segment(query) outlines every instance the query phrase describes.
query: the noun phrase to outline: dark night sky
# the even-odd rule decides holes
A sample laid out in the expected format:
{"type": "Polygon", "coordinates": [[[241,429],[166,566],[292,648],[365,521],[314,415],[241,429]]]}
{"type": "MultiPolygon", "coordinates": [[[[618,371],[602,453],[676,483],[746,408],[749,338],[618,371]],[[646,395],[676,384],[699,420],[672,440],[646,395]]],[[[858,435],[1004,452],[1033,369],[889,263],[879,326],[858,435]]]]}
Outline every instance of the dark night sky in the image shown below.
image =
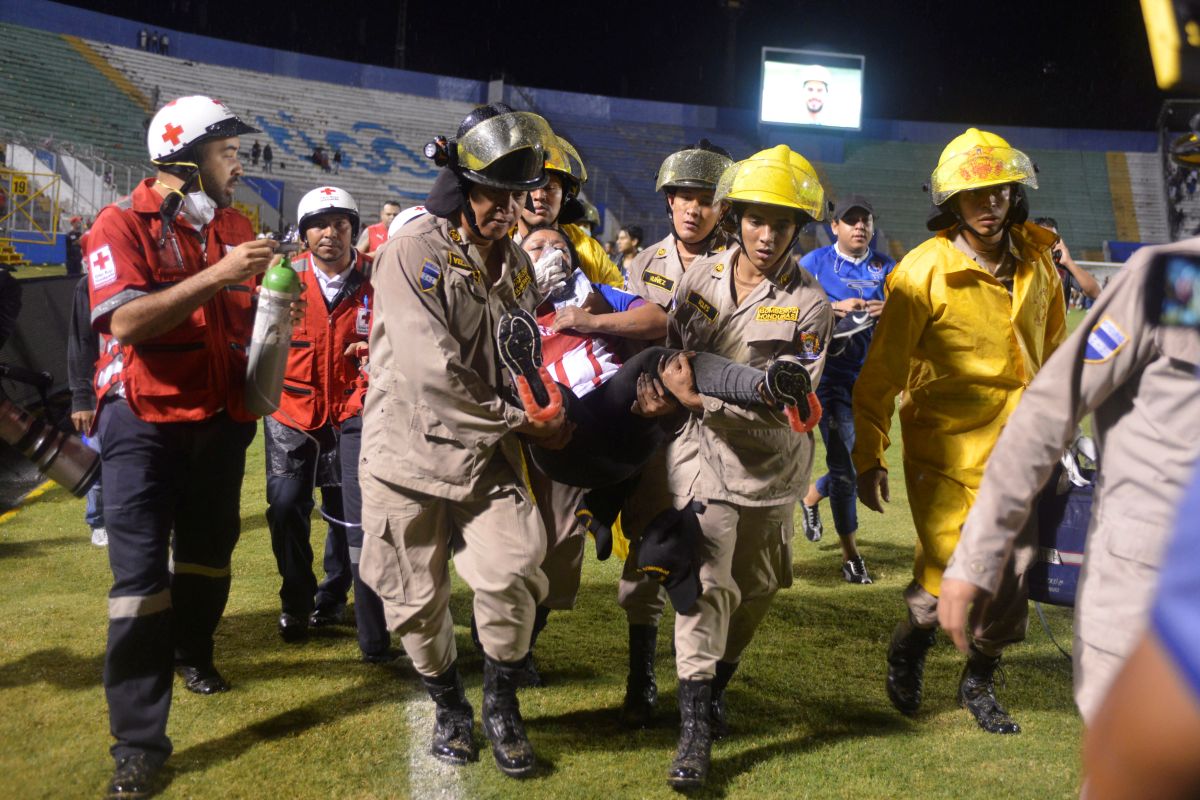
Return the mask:
{"type": "MultiPolygon", "coordinates": [[[[867,55],[864,115],[877,118],[1094,128],[1152,129],[1164,95],[1156,89],[1138,0],[966,2],[901,0],[849,3],[826,0],[746,0],[736,28],[736,105],[752,109],[757,102],[761,46],[812,47],[867,55]]],[[[729,23],[719,0],[621,0],[540,4],[496,0],[423,2],[409,0],[407,18],[407,68],[483,80],[500,75],[522,85],[688,103],[722,105],[729,23]]],[[[238,3],[208,0],[73,0],[72,4],[166,27],[326,56],[391,66],[397,29],[395,2],[351,0],[317,4],[278,0],[238,3]]]]}

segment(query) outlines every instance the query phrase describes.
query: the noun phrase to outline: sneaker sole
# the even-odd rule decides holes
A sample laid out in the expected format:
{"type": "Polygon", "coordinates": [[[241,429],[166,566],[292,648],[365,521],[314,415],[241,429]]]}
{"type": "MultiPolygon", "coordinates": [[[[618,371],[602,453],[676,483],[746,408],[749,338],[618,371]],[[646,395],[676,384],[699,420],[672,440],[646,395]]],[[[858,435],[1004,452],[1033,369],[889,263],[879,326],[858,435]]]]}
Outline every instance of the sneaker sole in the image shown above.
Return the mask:
{"type": "Polygon", "coordinates": [[[780,357],[767,366],[765,378],[767,390],[778,400],[788,405],[807,410],[806,396],[812,392],[811,376],[799,361],[780,357]]]}
{"type": "Polygon", "coordinates": [[[542,381],[538,371],[542,364],[541,341],[536,321],[533,317],[523,310],[517,310],[505,314],[500,320],[496,335],[500,360],[513,376],[525,378],[537,404],[544,407],[550,404],[550,397],[542,381]]]}

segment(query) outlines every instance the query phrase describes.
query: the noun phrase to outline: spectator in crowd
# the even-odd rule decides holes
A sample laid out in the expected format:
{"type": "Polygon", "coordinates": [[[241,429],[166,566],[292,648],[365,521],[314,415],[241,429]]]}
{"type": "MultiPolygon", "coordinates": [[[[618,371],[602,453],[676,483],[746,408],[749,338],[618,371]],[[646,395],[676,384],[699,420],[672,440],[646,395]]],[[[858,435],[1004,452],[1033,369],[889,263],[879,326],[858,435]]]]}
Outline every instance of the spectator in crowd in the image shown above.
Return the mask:
{"type": "Polygon", "coordinates": [[[160,39],[160,54],[169,56],[170,40],[169,34],[163,33],[160,39]]]}
{"type": "Polygon", "coordinates": [[[255,140],[250,152],[251,160],[253,166],[257,166],[259,161],[260,156],[262,153],[262,148],[259,141],[255,140]]]}
{"type": "Polygon", "coordinates": [[[1088,535],[1075,606],[1074,698],[1085,723],[1092,726],[1104,695],[1146,628],[1173,517],[1200,454],[1200,382],[1194,375],[1200,363],[1200,330],[1161,326],[1146,299],[1162,293],[1162,272],[1153,268],[1155,256],[1175,254],[1195,258],[1200,254],[1200,239],[1170,245],[1140,248],[1112,281],[1111,287],[1028,387],[995,446],[942,585],[939,619],[960,648],[965,648],[969,607],[1000,603],[1011,575],[1020,575],[1033,558],[1036,543],[1025,528],[1037,496],[1084,417],[1090,413],[1100,451],[1092,527],[1088,535]]]}
{"type": "Polygon", "coordinates": [[[359,252],[368,255],[373,255],[383,243],[387,241],[391,224],[401,210],[401,202],[394,200],[387,200],[381,206],[378,222],[367,227],[361,232],[355,245],[359,252]]]}
{"type": "Polygon", "coordinates": [[[1035,223],[1053,232],[1058,238],[1052,251],[1056,268],[1063,286],[1064,302],[1070,307],[1070,292],[1074,287],[1078,287],[1079,292],[1090,300],[1094,300],[1101,293],[1101,286],[1091,273],[1079,266],[1071,256],[1070,252],[1059,233],[1057,221],[1051,217],[1038,217],[1035,223]]]}
{"type": "MultiPolygon", "coordinates": [[[[97,402],[94,380],[96,367],[101,347],[101,337],[91,327],[91,309],[88,291],[88,281],[86,277],[79,280],[74,293],[73,312],[70,320],[67,353],[68,384],[71,394],[71,422],[88,446],[99,452],[99,439],[91,435],[97,402]]],[[[85,523],[89,526],[92,544],[99,547],[107,547],[108,541],[104,520],[101,480],[99,476],[86,494],[85,523]]]]}
{"type": "Polygon", "coordinates": [[[273,171],[272,167],[273,163],[273,152],[271,144],[268,142],[264,147],[262,151],[263,167],[264,171],[269,173],[273,171]]]}
{"type": "Polygon", "coordinates": [[[343,162],[343,154],[340,148],[335,148],[333,159],[333,170],[334,174],[340,174],[340,170],[343,162]]]}
{"type": "MultiPolygon", "coordinates": [[[[921,707],[925,656],[935,641],[943,573],[980,484],[990,452],[1029,382],[1065,337],[1065,309],[1058,301],[1059,283],[1050,252],[1056,237],[1044,228],[1027,222],[1028,207],[1022,186],[1037,187],[1035,168],[1029,158],[993,133],[971,128],[946,145],[931,176],[930,189],[935,208],[926,225],[937,234],[910,252],[888,277],[886,303],[852,396],[856,438],[853,456],[861,502],[880,514],[889,496],[885,456],[898,393],[904,393],[900,414],[907,495],[918,539],[912,581],[904,592],[908,612],[895,629],[887,652],[887,693],[896,709],[911,716],[921,707]]],[[[1021,730],[995,698],[994,677],[1003,648],[1024,638],[1028,607],[1019,585],[1011,584],[986,607],[959,684],[958,699],[988,733],[1011,734],[1021,730]]]]}
{"type": "Polygon", "coordinates": [[[149,32],[144,28],[139,30],[137,37],[137,48],[147,52],[149,44],[149,32]]]}
{"type": "Polygon", "coordinates": [[[82,245],[81,240],[83,236],[81,216],[72,216],[70,220],[70,229],[65,236],[66,252],[66,275],[76,276],[82,273],[82,245]]]}
{"type": "Polygon", "coordinates": [[[160,34],[155,30],[150,37],[149,48],[149,52],[156,53],[160,53],[160,34]]]}
{"type": "Polygon", "coordinates": [[[615,244],[616,250],[617,266],[624,280],[628,281],[628,275],[637,254],[641,252],[644,235],[642,228],[636,225],[624,226],[620,231],[615,244]]]}
{"type": "Polygon", "coordinates": [[[858,195],[850,195],[837,202],[832,223],[835,243],[804,255],[799,264],[815,276],[831,303],[836,325],[827,353],[823,378],[816,391],[823,410],[819,428],[825,445],[827,473],[812,484],[800,505],[806,538],[814,543],[822,539],[823,529],[818,503],[827,496],[842,550],[842,576],[847,582],[859,584],[873,583],[857,547],[855,536],[858,527],[856,474],[851,456],[854,446],[854,420],[851,399],[854,385],[867,354],[875,324],[884,307],[885,280],[896,264],[889,256],[871,250],[875,218],[871,202],[858,195]]]}

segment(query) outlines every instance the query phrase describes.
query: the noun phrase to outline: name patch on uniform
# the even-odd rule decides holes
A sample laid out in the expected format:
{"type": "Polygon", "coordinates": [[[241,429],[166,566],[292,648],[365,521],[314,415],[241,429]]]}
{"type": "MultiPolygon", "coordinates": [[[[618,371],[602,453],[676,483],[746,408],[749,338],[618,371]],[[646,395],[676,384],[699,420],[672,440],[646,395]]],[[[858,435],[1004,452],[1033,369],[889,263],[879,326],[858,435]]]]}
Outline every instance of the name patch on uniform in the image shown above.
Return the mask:
{"type": "Polygon", "coordinates": [[[715,322],[718,313],[715,307],[697,292],[693,291],[688,294],[687,303],[694,307],[711,322],[715,322]]]}
{"type": "Polygon", "coordinates": [[[115,263],[108,245],[103,245],[89,254],[89,273],[94,289],[99,289],[112,283],[116,280],[117,274],[115,263]]]}
{"type": "Polygon", "coordinates": [[[642,278],[645,284],[659,287],[667,291],[674,291],[675,281],[664,276],[650,271],[646,269],[643,273],[642,278]]]}
{"type": "Polygon", "coordinates": [[[799,311],[798,307],[784,307],[762,306],[756,310],[755,320],[761,322],[793,322],[798,321],[799,311]]]}
{"type": "Polygon", "coordinates": [[[1111,318],[1106,316],[1092,329],[1087,338],[1084,357],[1085,362],[1097,364],[1106,362],[1120,351],[1127,341],[1127,337],[1111,318]]]}
{"type": "Polygon", "coordinates": [[[447,251],[447,257],[448,263],[452,266],[458,267],[469,271],[473,271],[473,268],[468,261],[452,251],[447,251]]]}
{"type": "Polygon", "coordinates": [[[438,265],[431,261],[425,261],[422,267],[419,279],[419,285],[422,292],[429,292],[436,288],[441,278],[441,271],[438,265]]]}
{"type": "Polygon", "coordinates": [[[805,332],[800,333],[800,346],[801,356],[805,358],[814,359],[820,355],[821,351],[821,345],[820,338],[816,332],[805,332]]]}
{"type": "Polygon", "coordinates": [[[523,265],[513,273],[513,281],[514,293],[516,297],[522,296],[532,281],[528,268],[523,265]]]}

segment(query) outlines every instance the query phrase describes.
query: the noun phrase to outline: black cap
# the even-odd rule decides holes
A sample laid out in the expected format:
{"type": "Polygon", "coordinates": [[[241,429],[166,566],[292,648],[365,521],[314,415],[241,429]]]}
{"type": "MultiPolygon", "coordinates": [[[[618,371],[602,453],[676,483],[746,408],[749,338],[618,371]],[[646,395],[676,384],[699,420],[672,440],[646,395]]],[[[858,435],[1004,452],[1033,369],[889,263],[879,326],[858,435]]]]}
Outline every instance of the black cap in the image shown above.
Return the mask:
{"type": "Polygon", "coordinates": [[[875,213],[871,204],[865,197],[855,194],[851,194],[841,199],[836,203],[832,218],[836,220],[841,220],[845,214],[854,208],[860,208],[866,211],[874,218],[875,213]]]}
{"type": "Polygon", "coordinates": [[[644,530],[638,545],[638,571],[656,578],[666,590],[676,611],[683,615],[691,612],[701,592],[698,551],[701,538],[700,526],[694,508],[690,505],[682,510],[668,509],[657,515],[644,530]]]}

